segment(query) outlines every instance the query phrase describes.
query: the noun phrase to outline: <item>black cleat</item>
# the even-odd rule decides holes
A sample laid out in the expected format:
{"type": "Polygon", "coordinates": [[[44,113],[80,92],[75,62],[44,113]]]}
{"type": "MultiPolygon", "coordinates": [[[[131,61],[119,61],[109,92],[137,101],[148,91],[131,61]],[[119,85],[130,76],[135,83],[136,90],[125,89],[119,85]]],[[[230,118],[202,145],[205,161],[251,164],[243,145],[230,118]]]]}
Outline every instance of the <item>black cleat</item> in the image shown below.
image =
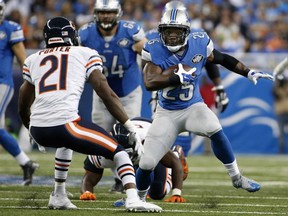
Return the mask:
{"type": "Polygon", "coordinates": [[[115,178],[115,183],[110,190],[111,193],[125,193],[125,191],[121,180],[115,178]]]}
{"type": "Polygon", "coordinates": [[[33,161],[29,161],[23,166],[21,166],[23,170],[24,180],[22,184],[22,185],[27,186],[31,184],[33,179],[33,175],[35,171],[35,170],[39,168],[39,164],[33,161]]]}

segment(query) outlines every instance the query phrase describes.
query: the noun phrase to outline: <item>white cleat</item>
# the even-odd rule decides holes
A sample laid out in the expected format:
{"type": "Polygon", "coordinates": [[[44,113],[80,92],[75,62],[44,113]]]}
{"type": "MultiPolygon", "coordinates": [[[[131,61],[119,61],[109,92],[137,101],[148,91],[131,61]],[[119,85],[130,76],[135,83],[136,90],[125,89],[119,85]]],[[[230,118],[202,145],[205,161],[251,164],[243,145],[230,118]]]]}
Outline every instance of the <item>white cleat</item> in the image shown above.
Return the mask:
{"type": "Polygon", "coordinates": [[[53,191],[50,195],[48,206],[49,209],[67,210],[69,210],[78,209],[76,208],[78,207],[71,203],[72,202],[68,199],[67,194],[54,194],[54,192],[53,191]]]}
{"type": "Polygon", "coordinates": [[[156,212],[160,213],[162,210],[162,208],[156,205],[151,203],[143,202],[142,200],[138,199],[127,199],[125,203],[125,205],[126,211],[133,212],[156,212]]]}

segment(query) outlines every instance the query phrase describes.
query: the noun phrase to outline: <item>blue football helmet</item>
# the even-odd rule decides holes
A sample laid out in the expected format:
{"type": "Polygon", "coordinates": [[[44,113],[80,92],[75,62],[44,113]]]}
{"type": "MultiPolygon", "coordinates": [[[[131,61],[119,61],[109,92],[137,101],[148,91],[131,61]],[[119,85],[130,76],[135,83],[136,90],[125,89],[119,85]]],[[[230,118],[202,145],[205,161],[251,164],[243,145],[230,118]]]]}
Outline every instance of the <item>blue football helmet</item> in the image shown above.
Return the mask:
{"type": "Polygon", "coordinates": [[[46,25],[45,25],[43,30],[43,34],[45,41],[47,49],[48,48],[59,46],[78,46],[79,42],[78,33],[73,23],[69,20],[64,17],[56,17],[47,21],[46,25]]]}
{"type": "Polygon", "coordinates": [[[158,31],[160,35],[160,37],[164,45],[165,46],[172,52],[177,52],[179,49],[187,44],[189,33],[190,35],[190,21],[186,11],[175,9],[171,9],[173,10],[168,10],[163,13],[161,20],[158,26],[158,31]]]}
{"type": "Polygon", "coordinates": [[[183,2],[179,1],[171,1],[166,3],[164,8],[163,13],[168,10],[176,9],[185,11],[187,10],[183,2]]]}
{"type": "Polygon", "coordinates": [[[94,18],[97,25],[98,26],[102,29],[106,31],[110,31],[119,21],[123,13],[121,7],[121,6],[118,0],[96,0],[96,2],[94,8],[94,18]],[[115,15],[112,19],[107,17],[101,18],[98,14],[102,12],[102,13],[107,12],[113,12],[116,14],[115,15]]]}

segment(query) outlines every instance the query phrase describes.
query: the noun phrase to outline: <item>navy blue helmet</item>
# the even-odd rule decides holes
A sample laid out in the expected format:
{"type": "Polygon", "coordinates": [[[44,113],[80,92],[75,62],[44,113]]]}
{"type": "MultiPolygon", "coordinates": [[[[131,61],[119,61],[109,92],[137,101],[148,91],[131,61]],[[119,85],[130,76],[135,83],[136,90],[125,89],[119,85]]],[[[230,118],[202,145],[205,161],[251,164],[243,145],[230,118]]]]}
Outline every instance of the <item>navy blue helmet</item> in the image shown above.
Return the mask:
{"type": "Polygon", "coordinates": [[[73,23],[69,20],[64,17],[56,17],[47,21],[46,25],[45,25],[43,30],[43,34],[45,41],[47,49],[48,48],[59,46],[79,46],[78,33],[73,23]]]}

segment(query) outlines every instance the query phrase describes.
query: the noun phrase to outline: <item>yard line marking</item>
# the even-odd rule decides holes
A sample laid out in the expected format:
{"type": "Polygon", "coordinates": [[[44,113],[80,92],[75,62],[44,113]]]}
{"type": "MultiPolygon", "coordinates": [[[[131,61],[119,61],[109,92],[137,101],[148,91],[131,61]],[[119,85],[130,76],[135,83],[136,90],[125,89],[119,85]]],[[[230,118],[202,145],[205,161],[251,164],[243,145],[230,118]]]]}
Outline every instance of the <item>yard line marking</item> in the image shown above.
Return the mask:
{"type": "MultiPolygon", "coordinates": [[[[199,213],[224,214],[222,213],[229,214],[241,214],[246,215],[244,214],[253,215],[287,215],[287,213],[275,212],[248,212],[230,211],[208,211],[190,210],[164,210],[161,212],[168,212],[187,213],[199,213]]],[[[23,206],[19,207],[15,206],[1,206],[0,209],[20,209],[18,208],[24,209],[46,209],[49,207],[37,207],[23,206]]],[[[122,209],[125,211],[122,207],[121,209],[119,208],[79,208],[76,210],[91,210],[95,211],[96,210],[105,211],[109,210],[110,211],[121,211],[122,209]]],[[[53,211],[52,209],[51,211],[53,211]]]]}
{"type": "MultiPolygon", "coordinates": [[[[217,206],[235,206],[258,207],[277,207],[288,208],[288,205],[284,205],[264,204],[239,204],[231,203],[217,203],[217,206]]],[[[29,199],[23,198],[0,198],[0,201],[18,201],[25,200],[30,201],[28,200],[35,201],[43,201],[48,202],[48,197],[47,199],[43,199],[33,198],[32,199],[28,198],[29,199]]],[[[203,205],[207,205],[207,203],[192,203],[186,202],[188,203],[179,203],[177,204],[184,205],[191,205],[196,206],[203,205]]],[[[95,203],[95,201],[88,202],[90,201],[75,200],[71,199],[72,202],[77,203],[95,203]]],[[[97,200],[97,203],[111,203],[114,201],[102,200],[97,200]]],[[[166,203],[160,203],[162,206],[162,204],[167,205],[175,205],[175,203],[168,203],[164,202],[166,203]]]]}

